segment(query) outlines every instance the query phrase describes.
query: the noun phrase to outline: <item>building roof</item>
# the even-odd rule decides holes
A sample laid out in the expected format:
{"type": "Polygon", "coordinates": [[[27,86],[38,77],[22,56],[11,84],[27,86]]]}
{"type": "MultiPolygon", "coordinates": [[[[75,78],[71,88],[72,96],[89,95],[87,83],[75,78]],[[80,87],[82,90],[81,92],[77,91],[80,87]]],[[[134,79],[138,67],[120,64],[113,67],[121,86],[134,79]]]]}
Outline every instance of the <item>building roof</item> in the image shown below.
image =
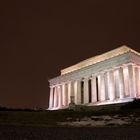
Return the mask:
{"type": "Polygon", "coordinates": [[[140,56],[140,53],[139,53],[128,47],[124,45],[118,48],[102,54],[100,55],[95,56],[80,62],[76,64],[61,70],[61,75],[62,75],[75,71],[88,66],[93,65],[97,63],[111,58],[117,56],[128,52],[132,52],[140,56]]]}

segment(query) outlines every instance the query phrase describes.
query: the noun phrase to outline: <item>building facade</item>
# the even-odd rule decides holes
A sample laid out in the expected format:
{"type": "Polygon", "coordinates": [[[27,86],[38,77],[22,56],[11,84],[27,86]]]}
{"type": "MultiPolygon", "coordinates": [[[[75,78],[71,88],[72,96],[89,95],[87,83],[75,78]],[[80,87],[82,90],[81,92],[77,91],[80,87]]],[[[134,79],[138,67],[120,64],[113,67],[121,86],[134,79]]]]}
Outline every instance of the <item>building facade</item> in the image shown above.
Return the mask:
{"type": "Polygon", "coordinates": [[[126,46],[121,47],[113,50],[103,54],[90,58],[70,67],[61,70],[61,75],[49,80],[50,87],[49,110],[54,110],[68,108],[70,103],[73,102],[77,105],[81,105],[92,106],[110,104],[128,102],[132,101],[136,98],[140,98],[140,53],[137,52],[126,46]]]}

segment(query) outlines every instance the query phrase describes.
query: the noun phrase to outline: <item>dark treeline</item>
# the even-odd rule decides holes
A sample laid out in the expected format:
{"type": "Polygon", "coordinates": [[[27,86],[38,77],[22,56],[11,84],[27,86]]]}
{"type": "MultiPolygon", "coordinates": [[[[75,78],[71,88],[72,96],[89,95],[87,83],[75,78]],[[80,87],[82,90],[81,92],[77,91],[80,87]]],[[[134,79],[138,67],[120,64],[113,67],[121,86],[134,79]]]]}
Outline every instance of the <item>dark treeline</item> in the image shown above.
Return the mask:
{"type": "Polygon", "coordinates": [[[31,109],[27,108],[21,109],[23,108],[14,108],[4,107],[0,106],[0,111],[30,111],[28,112],[33,111],[42,111],[46,109],[39,108],[31,109]]]}
{"type": "Polygon", "coordinates": [[[129,102],[122,106],[121,109],[135,109],[136,107],[136,109],[139,108],[140,108],[140,99],[135,99],[133,102],[129,102]]]}

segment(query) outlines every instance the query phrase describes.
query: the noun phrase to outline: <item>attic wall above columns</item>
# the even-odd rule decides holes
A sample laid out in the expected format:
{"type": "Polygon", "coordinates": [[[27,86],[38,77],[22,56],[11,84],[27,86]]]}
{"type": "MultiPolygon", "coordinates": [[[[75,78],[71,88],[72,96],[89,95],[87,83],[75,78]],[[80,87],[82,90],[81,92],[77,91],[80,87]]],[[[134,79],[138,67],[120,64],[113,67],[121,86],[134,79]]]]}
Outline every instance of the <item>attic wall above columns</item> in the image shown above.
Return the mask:
{"type": "MultiPolygon", "coordinates": [[[[128,53],[114,57],[110,59],[100,62],[99,62],[95,64],[81,69],[67,74],[59,76],[55,78],[49,80],[50,84],[51,85],[60,84],[62,82],[72,81],[76,79],[78,79],[84,77],[90,77],[92,73],[93,74],[94,74],[104,71],[106,69],[112,69],[112,68],[121,66],[123,64],[131,63],[132,61],[132,55],[130,53],[132,52],[130,52],[128,53]]],[[[133,57],[134,59],[134,56],[133,57]]]]}

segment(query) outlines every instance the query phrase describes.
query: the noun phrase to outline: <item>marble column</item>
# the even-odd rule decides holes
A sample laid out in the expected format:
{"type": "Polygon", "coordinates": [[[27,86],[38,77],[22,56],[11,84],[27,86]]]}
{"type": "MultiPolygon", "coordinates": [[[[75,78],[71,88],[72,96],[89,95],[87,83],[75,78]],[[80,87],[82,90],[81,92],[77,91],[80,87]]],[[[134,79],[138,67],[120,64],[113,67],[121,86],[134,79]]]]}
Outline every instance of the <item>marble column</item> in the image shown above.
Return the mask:
{"type": "Polygon", "coordinates": [[[109,98],[110,100],[114,100],[115,98],[115,90],[114,81],[114,77],[113,70],[109,70],[111,71],[107,72],[107,78],[108,82],[107,80],[108,84],[108,90],[109,98]]]}
{"type": "Polygon", "coordinates": [[[108,77],[107,72],[108,71],[105,71],[104,76],[105,84],[104,82],[105,86],[105,100],[109,100],[109,95],[108,90],[109,86],[107,80],[108,82],[107,75],[108,77]]]}
{"type": "Polygon", "coordinates": [[[97,102],[101,100],[101,95],[100,92],[101,94],[100,87],[101,83],[100,85],[101,81],[100,78],[101,80],[101,76],[99,75],[97,75],[97,86],[98,90],[97,88],[98,93],[96,94],[98,94],[97,97],[97,102]]]}
{"type": "Polygon", "coordinates": [[[53,108],[53,87],[51,85],[50,89],[50,93],[49,104],[49,109],[53,108]]]}
{"type": "Polygon", "coordinates": [[[138,67],[138,72],[139,70],[138,75],[138,96],[140,99],[140,67],[138,67]]]}
{"type": "Polygon", "coordinates": [[[68,104],[69,104],[71,100],[70,96],[71,98],[71,82],[68,82],[68,104]]]}
{"type": "Polygon", "coordinates": [[[65,83],[63,83],[62,86],[62,106],[66,106],[66,90],[65,83]]]}
{"type": "Polygon", "coordinates": [[[81,104],[81,79],[77,79],[79,80],[76,80],[75,89],[75,104],[81,104]]]}
{"type": "Polygon", "coordinates": [[[125,97],[129,97],[130,96],[129,85],[129,80],[128,67],[129,66],[125,65],[123,67],[123,72],[124,82],[124,86],[125,90],[124,88],[125,92],[125,97]]]}
{"type": "Polygon", "coordinates": [[[115,91],[115,96],[116,98],[120,98],[119,86],[120,82],[119,81],[119,68],[116,68],[114,71],[114,77],[115,91]]]}
{"type": "Polygon", "coordinates": [[[136,88],[135,77],[135,73],[133,64],[129,64],[131,65],[128,65],[128,69],[129,81],[129,87],[130,97],[136,97],[136,88]]]}
{"type": "Polygon", "coordinates": [[[61,108],[62,106],[62,98],[61,85],[59,85],[58,87],[57,85],[58,93],[58,107],[61,108]]]}
{"type": "Polygon", "coordinates": [[[70,83],[71,87],[70,99],[72,99],[69,101],[75,103],[75,96],[74,85],[74,81],[71,81],[71,85],[70,83]]]}
{"type": "Polygon", "coordinates": [[[57,103],[58,99],[57,98],[57,87],[54,87],[54,105],[53,105],[55,109],[57,107],[57,103]]]}
{"type": "Polygon", "coordinates": [[[91,101],[92,103],[97,102],[97,88],[96,83],[97,85],[96,80],[96,76],[93,75],[91,78],[91,101]]]}
{"type": "Polygon", "coordinates": [[[139,97],[140,93],[140,78],[139,71],[139,67],[136,66],[135,69],[135,76],[136,82],[135,80],[136,84],[136,97],[139,97]]]}
{"type": "Polygon", "coordinates": [[[73,99],[74,97],[74,85],[73,81],[70,81],[68,85],[68,104],[72,102],[71,101],[75,100],[73,99]]]}
{"type": "Polygon", "coordinates": [[[65,97],[66,101],[65,99],[66,106],[68,106],[68,85],[69,84],[65,83],[65,97]]]}
{"type": "Polygon", "coordinates": [[[104,73],[100,73],[102,74],[98,75],[98,79],[99,83],[98,86],[99,84],[99,90],[98,88],[99,94],[99,101],[105,101],[105,84],[104,77],[104,73]]]}
{"type": "Polygon", "coordinates": [[[124,80],[123,67],[120,67],[119,70],[119,89],[120,99],[123,99],[125,97],[125,93],[124,80]]]}
{"type": "Polygon", "coordinates": [[[86,77],[84,80],[84,104],[89,103],[89,93],[88,80],[90,80],[86,77]]]}

